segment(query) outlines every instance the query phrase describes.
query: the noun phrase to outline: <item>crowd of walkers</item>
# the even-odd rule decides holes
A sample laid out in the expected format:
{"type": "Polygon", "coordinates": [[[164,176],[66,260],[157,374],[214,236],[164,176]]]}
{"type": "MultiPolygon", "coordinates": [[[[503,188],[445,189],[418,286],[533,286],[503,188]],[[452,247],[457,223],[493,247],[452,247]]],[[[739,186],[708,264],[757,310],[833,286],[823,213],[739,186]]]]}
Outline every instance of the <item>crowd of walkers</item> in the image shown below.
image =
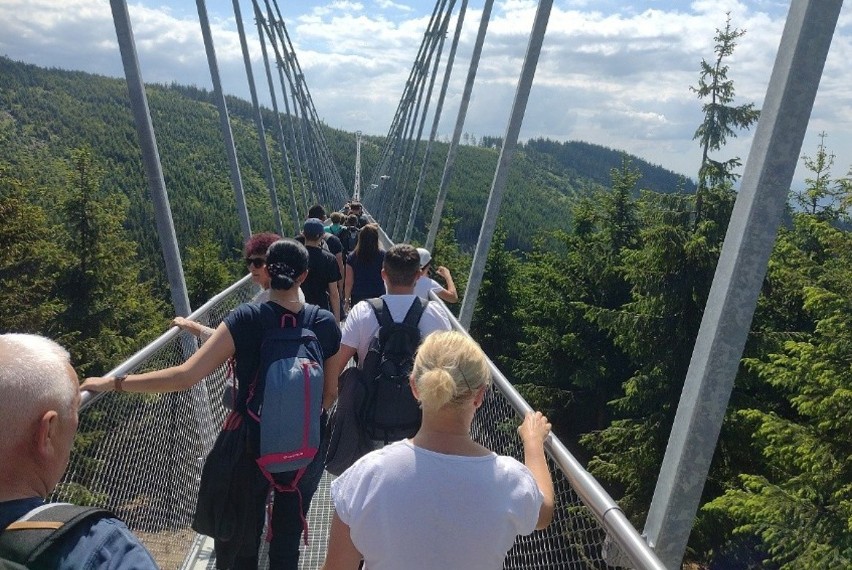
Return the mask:
{"type": "MultiPolygon", "coordinates": [[[[335,511],[324,569],[442,568],[500,568],[516,537],[547,527],[554,513],[554,492],[543,449],[551,425],[541,413],[529,413],[518,429],[525,462],[494,453],[470,437],[475,414],[487,399],[491,376],[485,355],[474,340],[452,328],[444,307],[429,300],[430,292],[449,304],[459,300],[450,270],[434,265],[430,251],[402,243],[383,249],[378,225],[370,221],[357,201],[327,217],[323,206],[312,206],[298,236],[286,239],[271,233],[255,234],[244,246],[246,267],[261,291],[249,302],[236,307],[215,330],[179,316],[172,323],[203,340],[199,350],[178,366],[139,374],[85,378],[79,390],[160,393],[189,389],[229,361],[233,372],[226,389],[231,410],[204,465],[193,528],[214,538],[216,568],[257,569],[260,540],[267,528],[271,569],[298,569],[300,540],[307,537],[307,514],[325,468],[340,475],[330,486],[335,511]]],[[[0,334],[0,414],[8,424],[0,443],[0,568],[156,568],[154,560],[125,525],[105,510],[66,505],[54,510],[46,500],[66,468],[76,429],[80,394],[68,353],[52,341],[36,335],[0,334]]]]}

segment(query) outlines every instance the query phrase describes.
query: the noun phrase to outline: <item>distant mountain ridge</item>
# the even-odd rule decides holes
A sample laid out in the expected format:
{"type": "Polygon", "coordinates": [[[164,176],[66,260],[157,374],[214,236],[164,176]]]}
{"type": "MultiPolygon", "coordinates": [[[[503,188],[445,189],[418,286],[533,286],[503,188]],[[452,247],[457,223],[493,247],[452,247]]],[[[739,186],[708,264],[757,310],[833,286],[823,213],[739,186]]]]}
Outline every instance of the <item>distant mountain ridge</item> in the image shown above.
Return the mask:
{"type": "MultiPolygon", "coordinates": [[[[0,166],[6,165],[12,173],[24,163],[22,149],[38,148],[43,160],[65,160],[72,149],[88,144],[108,169],[104,184],[107,191],[127,194],[131,205],[126,225],[142,248],[142,256],[160,265],[151,208],[124,81],[77,71],[44,68],[0,57],[0,148],[0,166]]],[[[241,250],[241,238],[212,91],[194,86],[149,84],[147,92],[179,241],[183,249],[201,227],[209,227],[225,252],[241,250]]],[[[598,188],[610,188],[610,170],[621,166],[623,153],[595,144],[536,139],[520,144],[510,169],[509,183],[501,211],[501,221],[508,234],[507,248],[528,250],[540,231],[570,228],[574,199],[598,188]]],[[[455,233],[460,246],[470,252],[477,239],[499,152],[495,149],[463,144],[459,151],[445,211],[456,219],[455,233]]],[[[234,97],[227,97],[253,231],[274,230],[250,102],[234,97]]],[[[436,141],[426,173],[423,196],[415,216],[414,242],[424,240],[449,146],[436,141]]],[[[643,174],[637,186],[659,192],[692,191],[695,184],[670,171],[630,155],[631,164],[643,174]]],[[[348,189],[354,186],[355,134],[326,126],[326,138],[340,174],[348,189]]],[[[272,127],[275,122],[271,110],[263,109],[285,232],[292,231],[283,161],[272,127]]],[[[368,184],[384,144],[384,137],[368,135],[362,148],[362,183],[368,184]]]]}
{"type": "Polygon", "coordinates": [[[535,138],[527,142],[523,147],[530,153],[542,153],[553,157],[564,167],[573,171],[579,176],[588,178],[603,186],[609,187],[611,169],[620,168],[624,155],[628,156],[633,167],[642,174],[639,184],[641,188],[663,193],[667,193],[679,190],[688,193],[694,193],[697,185],[693,180],[657,165],[652,164],[638,157],[600,145],[581,141],[558,142],[543,138],[535,138]]]}

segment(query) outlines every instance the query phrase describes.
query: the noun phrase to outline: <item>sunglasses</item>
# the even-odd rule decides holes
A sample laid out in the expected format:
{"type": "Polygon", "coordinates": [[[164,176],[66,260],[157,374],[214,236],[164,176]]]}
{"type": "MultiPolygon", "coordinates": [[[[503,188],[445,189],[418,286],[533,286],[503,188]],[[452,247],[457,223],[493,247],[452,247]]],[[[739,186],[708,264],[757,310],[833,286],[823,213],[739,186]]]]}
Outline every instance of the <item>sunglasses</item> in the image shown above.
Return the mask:
{"type": "Polygon", "coordinates": [[[266,259],[258,257],[253,258],[246,258],[245,261],[247,265],[252,266],[256,268],[259,268],[265,265],[266,259]]]}

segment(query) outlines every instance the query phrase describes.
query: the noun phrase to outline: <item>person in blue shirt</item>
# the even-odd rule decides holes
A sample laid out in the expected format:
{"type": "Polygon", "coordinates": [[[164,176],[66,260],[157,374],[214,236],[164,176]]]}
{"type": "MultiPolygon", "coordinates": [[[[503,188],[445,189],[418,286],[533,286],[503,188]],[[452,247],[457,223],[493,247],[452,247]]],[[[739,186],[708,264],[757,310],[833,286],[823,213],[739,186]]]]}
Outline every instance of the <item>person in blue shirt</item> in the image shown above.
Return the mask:
{"type": "MultiPolygon", "coordinates": [[[[6,528],[46,504],[46,499],[62,477],[67,465],[77,429],[80,400],[77,375],[71,365],[68,352],[55,342],[41,336],[26,334],[1,334],[0,342],[0,415],[3,419],[3,435],[0,439],[0,534],[16,532],[6,528]]],[[[146,569],[158,567],[148,551],[120,520],[109,516],[95,516],[74,525],[41,555],[33,568],[68,569],[146,569]]]]}
{"type": "MultiPolygon", "coordinates": [[[[204,379],[233,356],[235,360],[235,373],[241,393],[245,395],[261,367],[261,352],[265,331],[280,325],[287,315],[299,323],[305,322],[306,305],[299,297],[299,289],[308,275],[309,254],[303,245],[292,239],[282,239],[269,246],[263,271],[269,273],[270,293],[267,303],[243,303],[227,316],[205,343],[184,363],[167,369],[123,376],[89,377],[79,388],[88,391],[168,392],[188,389],[204,379]]],[[[324,454],[321,448],[298,482],[299,493],[276,491],[270,519],[271,537],[269,549],[270,569],[297,570],[299,565],[299,542],[312,497],[318,486],[324,468],[324,454]]],[[[240,540],[214,540],[217,568],[236,570],[256,569],[265,509],[270,484],[256,465],[244,483],[251,495],[249,508],[257,514],[251,526],[243,527],[240,540]]],[[[334,315],[328,310],[320,309],[311,329],[320,346],[324,363],[339,351],[341,333],[334,315]]],[[[322,409],[328,411],[337,396],[337,374],[331,375],[325,367],[322,409]]],[[[252,433],[250,445],[256,449],[259,444],[257,431],[252,433]]],[[[293,472],[286,472],[279,475],[292,477],[293,472]]],[[[245,402],[241,395],[237,402],[245,402]]]]}

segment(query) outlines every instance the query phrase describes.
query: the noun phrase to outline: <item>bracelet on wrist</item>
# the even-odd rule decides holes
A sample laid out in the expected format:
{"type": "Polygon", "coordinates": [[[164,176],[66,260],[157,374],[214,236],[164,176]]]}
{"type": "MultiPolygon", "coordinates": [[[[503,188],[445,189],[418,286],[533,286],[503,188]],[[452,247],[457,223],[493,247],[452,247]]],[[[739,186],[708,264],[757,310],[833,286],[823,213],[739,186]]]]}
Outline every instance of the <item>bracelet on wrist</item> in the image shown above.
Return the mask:
{"type": "Polygon", "coordinates": [[[124,373],[123,375],[115,376],[114,379],[114,392],[123,392],[123,383],[126,379],[128,375],[124,373]]]}

